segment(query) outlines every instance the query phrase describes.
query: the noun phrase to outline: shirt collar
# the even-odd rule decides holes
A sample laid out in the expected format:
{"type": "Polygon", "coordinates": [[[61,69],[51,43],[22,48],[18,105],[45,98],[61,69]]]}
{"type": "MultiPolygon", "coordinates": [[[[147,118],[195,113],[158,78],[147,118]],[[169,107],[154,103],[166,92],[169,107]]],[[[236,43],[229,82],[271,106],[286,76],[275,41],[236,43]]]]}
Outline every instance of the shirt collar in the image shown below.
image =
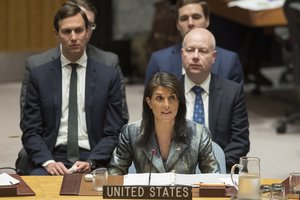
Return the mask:
{"type": "MultiPolygon", "coordinates": [[[[87,67],[87,55],[85,50],[84,53],[75,63],[76,63],[81,66],[85,68],[87,67]]],[[[60,59],[61,59],[61,63],[62,67],[64,67],[71,63],[62,53],[60,59]]]]}
{"type": "MultiPolygon", "coordinates": [[[[192,88],[196,85],[186,74],[184,80],[185,94],[189,93],[192,88]]],[[[209,90],[211,77],[211,75],[210,73],[206,80],[199,85],[198,86],[202,87],[204,91],[208,94],[209,94],[209,90]]]]}

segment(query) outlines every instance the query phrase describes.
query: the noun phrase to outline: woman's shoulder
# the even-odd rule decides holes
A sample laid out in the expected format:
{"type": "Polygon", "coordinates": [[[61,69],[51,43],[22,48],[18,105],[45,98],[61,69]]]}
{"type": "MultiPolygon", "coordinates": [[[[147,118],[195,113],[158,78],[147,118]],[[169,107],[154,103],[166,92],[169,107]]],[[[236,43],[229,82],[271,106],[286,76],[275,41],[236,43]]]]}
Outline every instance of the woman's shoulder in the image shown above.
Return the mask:
{"type": "Polygon", "coordinates": [[[126,126],[129,127],[133,127],[138,126],[138,128],[141,124],[141,120],[137,120],[137,121],[130,122],[127,124],[123,126],[126,127],[126,126]]]}
{"type": "Polygon", "coordinates": [[[200,129],[206,128],[201,124],[200,124],[188,119],[186,119],[187,127],[195,129],[198,128],[202,128],[200,129]]]}
{"type": "Polygon", "coordinates": [[[123,126],[122,131],[122,133],[127,134],[138,134],[140,132],[141,120],[139,120],[137,121],[131,122],[123,126]]]}
{"type": "Polygon", "coordinates": [[[199,136],[200,135],[204,133],[208,133],[209,132],[207,128],[204,125],[200,124],[188,119],[186,119],[187,127],[187,132],[191,132],[189,133],[194,135],[195,134],[199,136]]]}

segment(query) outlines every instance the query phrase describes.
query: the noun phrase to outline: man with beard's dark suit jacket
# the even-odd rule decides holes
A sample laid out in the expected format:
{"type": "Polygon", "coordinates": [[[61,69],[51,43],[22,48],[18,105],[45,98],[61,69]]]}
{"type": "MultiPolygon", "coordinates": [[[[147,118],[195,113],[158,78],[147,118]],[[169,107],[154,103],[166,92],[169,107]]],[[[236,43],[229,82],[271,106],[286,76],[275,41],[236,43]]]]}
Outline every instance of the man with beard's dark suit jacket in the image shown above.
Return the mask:
{"type": "MultiPolygon", "coordinates": [[[[124,84],[123,74],[119,64],[119,60],[117,55],[111,52],[105,51],[98,48],[92,45],[88,44],[87,43],[86,50],[87,56],[92,58],[106,65],[110,66],[114,68],[119,72],[121,88],[122,92],[122,112],[123,120],[124,124],[128,123],[129,117],[128,109],[127,104],[126,97],[125,82],[124,84]]],[[[58,46],[58,47],[50,49],[45,52],[38,54],[30,56],[26,61],[25,70],[23,79],[22,83],[20,99],[21,111],[21,115],[23,115],[23,110],[26,92],[27,90],[28,81],[31,69],[46,63],[59,57],[60,55],[60,46],[58,46]]]]}

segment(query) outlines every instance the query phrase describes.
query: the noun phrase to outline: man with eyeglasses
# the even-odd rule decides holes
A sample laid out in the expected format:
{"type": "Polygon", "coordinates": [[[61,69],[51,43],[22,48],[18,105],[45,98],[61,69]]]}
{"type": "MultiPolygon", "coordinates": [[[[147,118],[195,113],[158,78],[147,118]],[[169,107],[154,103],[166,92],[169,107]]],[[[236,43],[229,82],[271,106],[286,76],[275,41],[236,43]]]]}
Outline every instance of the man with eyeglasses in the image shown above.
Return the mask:
{"type": "Polygon", "coordinates": [[[79,6],[72,4],[64,4],[54,16],[55,35],[60,44],[60,55],[45,63],[30,69],[30,73],[27,85],[27,90],[20,124],[22,131],[22,143],[27,152],[30,161],[27,166],[28,174],[33,175],[62,175],[75,172],[80,173],[89,173],[97,167],[106,167],[111,158],[112,153],[118,142],[119,133],[123,125],[122,118],[122,102],[119,72],[115,68],[105,65],[86,53],[86,46],[90,30],[88,18],[85,13],[79,6]]]}
{"type": "MultiPolygon", "coordinates": [[[[98,48],[90,44],[87,44],[86,51],[87,55],[92,57],[104,64],[111,66],[116,69],[119,73],[120,77],[122,93],[122,115],[124,124],[128,123],[129,117],[128,109],[127,105],[126,96],[125,85],[121,68],[119,64],[119,59],[117,55],[111,52],[105,51],[98,48]]],[[[30,70],[35,67],[45,63],[59,56],[60,54],[60,46],[49,50],[40,54],[34,55],[29,57],[26,61],[25,71],[22,83],[21,93],[20,97],[21,111],[21,117],[23,114],[23,108],[26,95],[28,81],[30,70]]],[[[89,28],[90,30],[88,34],[87,42],[89,42],[93,32],[96,28],[95,20],[97,14],[97,10],[90,0],[68,0],[65,4],[73,4],[79,6],[86,14],[89,21],[89,28]]]]}
{"type": "MultiPolygon", "coordinates": [[[[182,38],[183,38],[186,33],[192,29],[201,27],[207,29],[210,23],[209,14],[209,8],[207,2],[203,0],[177,0],[176,5],[176,25],[179,32],[182,38]]],[[[171,73],[175,75],[179,78],[185,73],[182,66],[181,55],[181,42],[174,45],[154,52],[153,52],[147,67],[145,79],[145,84],[149,81],[156,72],[163,71],[171,73]]],[[[237,54],[234,52],[218,47],[216,48],[218,55],[215,62],[212,67],[212,73],[216,74],[222,77],[227,79],[232,80],[238,83],[243,84],[244,80],[243,69],[237,54]]]]}

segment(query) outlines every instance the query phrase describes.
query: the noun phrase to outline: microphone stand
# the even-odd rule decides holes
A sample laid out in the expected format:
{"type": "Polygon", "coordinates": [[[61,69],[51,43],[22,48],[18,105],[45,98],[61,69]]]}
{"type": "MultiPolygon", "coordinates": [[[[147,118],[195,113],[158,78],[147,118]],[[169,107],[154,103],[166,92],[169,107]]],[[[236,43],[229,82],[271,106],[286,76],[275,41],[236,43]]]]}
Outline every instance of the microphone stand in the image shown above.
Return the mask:
{"type": "Polygon", "coordinates": [[[1,167],[0,170],[12,170],[16,172],[16,174],[21,175],[25,175],[25,173],[20,169],[15,168],[11,167],[1,167]]]}
{"type": "Polygon", "coordinates": [[[152,167],[153,164],[152,163],[154,154],[156,154],[156,149],[152,149],[151,153],[150,162],[150,169],[148,181],[148,185],[150,186],[151,179],[152,167]]]}

